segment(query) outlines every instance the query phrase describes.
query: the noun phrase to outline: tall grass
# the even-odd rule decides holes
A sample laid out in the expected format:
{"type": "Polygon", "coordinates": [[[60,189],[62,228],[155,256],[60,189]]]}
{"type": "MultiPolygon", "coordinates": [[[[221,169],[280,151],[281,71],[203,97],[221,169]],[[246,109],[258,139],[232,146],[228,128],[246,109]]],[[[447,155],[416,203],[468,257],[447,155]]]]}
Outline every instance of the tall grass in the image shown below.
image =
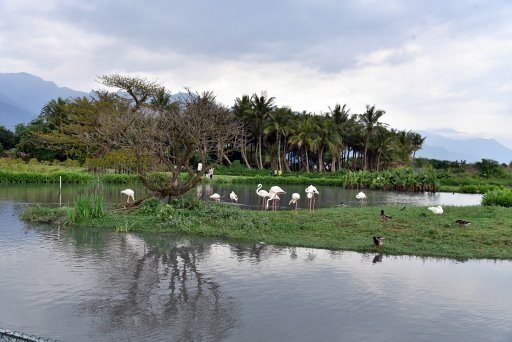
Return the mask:
{"type": "Polygon", "coordinates": [[[23,184],[28,183],[32,184],[37,183],[59,183],[60,177],[62,177],[62,183],[68,183],[83,184],[91,181],[94,179],[94,175],[83,172],[67,171],[59,171],[50,173],[46,173],[27,171],[20,171],[22,172],[12,171],[0,170],[0,183],[19,184],[23,184]]]}
{"type": "Polygon", "coordinates": [[[73,223],[78,223],[82,221],[87,220],[98,218],[102,218],[107,215],[104,206],[104,200],[102,196],[93,195],[89,196],[83,196],[79,195],[76,200],[74,208],[68,208],[67,214],[68,222],[73,223]]]}

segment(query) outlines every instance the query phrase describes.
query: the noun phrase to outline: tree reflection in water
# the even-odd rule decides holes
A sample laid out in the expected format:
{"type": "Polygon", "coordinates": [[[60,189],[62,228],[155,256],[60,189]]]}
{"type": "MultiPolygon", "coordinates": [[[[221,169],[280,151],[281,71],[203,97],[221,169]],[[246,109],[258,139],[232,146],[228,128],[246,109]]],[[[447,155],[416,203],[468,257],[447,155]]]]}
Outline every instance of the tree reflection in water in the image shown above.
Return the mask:
{"type": "Polygon", "coordinates": [[[148,338],[165,335],[168,340],[179,341],[222,340],[235,325],[237,314],[235,299],[223,296],[220,287],[216,281],[202,274],[198,267],[204,254],[208,252],[211,245],[207,243],[191,244],[179,244],[175,239],[158,234],[148,235],[142,239],[132,234],[122,236],[120,245],[108,247],[119,249],[111,254],[117,256],[111,268],[101,268],[111,274],[102,274],[100,279],[104,279],[104,284],[100,285],[106,289],[108,297],[90,300],[81,308],[95,317],[94,323],[101,332],[110,335],[114,335],[119,338],[119,334],[148,338]]]}

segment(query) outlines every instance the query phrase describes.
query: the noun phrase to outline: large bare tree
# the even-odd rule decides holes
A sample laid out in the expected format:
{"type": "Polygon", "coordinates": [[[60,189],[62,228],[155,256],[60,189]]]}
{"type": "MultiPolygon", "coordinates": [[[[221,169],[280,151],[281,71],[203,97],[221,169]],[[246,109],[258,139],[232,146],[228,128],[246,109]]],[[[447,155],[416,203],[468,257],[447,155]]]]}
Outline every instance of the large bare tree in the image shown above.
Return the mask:
{"type": "Polygon", "coordinates": [[[139,77],[110,75],[99,77],[100,82],[117,90],[112,96],[116,99],[114,106],[107,106],[105,110],[98,114],[98,124],[96,129],[85,137],[88,143],[104,151],[122,149],[131,151],[135,155],[138,176],[145,187],[163,197],[180,195],[199,184],[204,171],[197,168],[199,162],[206,168],[214,167],[223,157],[233,149],[237,149],[242,127],[231,110],[217,102],[215,96],[210,92],[199,94],[189,91],[179,99],[175,105],[165,106],[154,106],[155,101],[164,88],[160,85],[139,77]],[[154,174],[155,169],[164,173],[154,174]]]}

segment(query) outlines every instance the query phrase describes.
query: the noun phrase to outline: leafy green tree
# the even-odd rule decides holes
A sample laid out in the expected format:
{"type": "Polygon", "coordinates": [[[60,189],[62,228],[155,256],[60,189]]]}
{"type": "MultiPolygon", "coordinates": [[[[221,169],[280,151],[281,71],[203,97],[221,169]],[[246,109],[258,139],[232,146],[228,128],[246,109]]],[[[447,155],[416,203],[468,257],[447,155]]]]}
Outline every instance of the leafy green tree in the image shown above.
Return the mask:
{"type": "Polygon", "coordinates": [[[8,150],[14,148],[17,142],[16,136],[14,133],[3,126],[0,126],[0,144],[3,148],[4,149],[8,150]]]}
{"type": "Polygon", "coordinates": [[[201,181],[203,172],[196,168],[198,160],[206,168],[214,167],[227,151],[218,149],[230,146],[237,148],[241,130],[240,125],[232,111],[218,103],[211,91],[202,94],[190,93],[181,99],[179,105],[155,109],[149,102],[161,87],[153,82],[135,77],[114,75],[100,78],[105,85],[118,89],[114,96],[116,107],[98,111],[97,125],[90,135],[82,136],[92,149],[108,151],[123,149],[135,156],[136,170],[139,178],[146,188],[155,192],[162,197],[172,197],[181,195],[197,185],[201,181]],[[155,163],[159,163],[159,170],[166,172],[157,178],[151,175],[155,163]]]}

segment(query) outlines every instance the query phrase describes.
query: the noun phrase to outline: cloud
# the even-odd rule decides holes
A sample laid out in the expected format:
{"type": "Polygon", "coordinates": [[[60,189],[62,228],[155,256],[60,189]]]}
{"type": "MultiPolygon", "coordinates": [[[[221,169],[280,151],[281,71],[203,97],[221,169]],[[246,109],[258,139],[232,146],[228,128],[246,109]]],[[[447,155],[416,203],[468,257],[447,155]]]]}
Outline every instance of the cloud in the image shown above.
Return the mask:
{"type": "Polygon", "coordinates": [[[449,127],[465,132],[503,139],[512,145],[506,127],[510,127],[510,70],[508,63],[512,50],[512,6],[504,0],[462,2],[393,0],[385,2],[372,0],[356,1],[264,0],[251,4],[234,0],[205,1],[199,0],[188,2],[156,0],[141,6],[139,1],[104,1],[54,0],[45,2],[4,0],[0,4],[0,47],[0,72],[25,71],[73,88],[88,91],[97,87],[96,76],[112,72],[144,75],[160,81],[176,93],[186,85],[198,90],[213,90],[224,103],[231,105],[235,97],[267,90],[279,103],[298,111],[324,112],[337,102],[347,103],[354,113],[361,113],[367,103],[386,110],[383,120],[400,129],[423,129],[449,127]]]}

